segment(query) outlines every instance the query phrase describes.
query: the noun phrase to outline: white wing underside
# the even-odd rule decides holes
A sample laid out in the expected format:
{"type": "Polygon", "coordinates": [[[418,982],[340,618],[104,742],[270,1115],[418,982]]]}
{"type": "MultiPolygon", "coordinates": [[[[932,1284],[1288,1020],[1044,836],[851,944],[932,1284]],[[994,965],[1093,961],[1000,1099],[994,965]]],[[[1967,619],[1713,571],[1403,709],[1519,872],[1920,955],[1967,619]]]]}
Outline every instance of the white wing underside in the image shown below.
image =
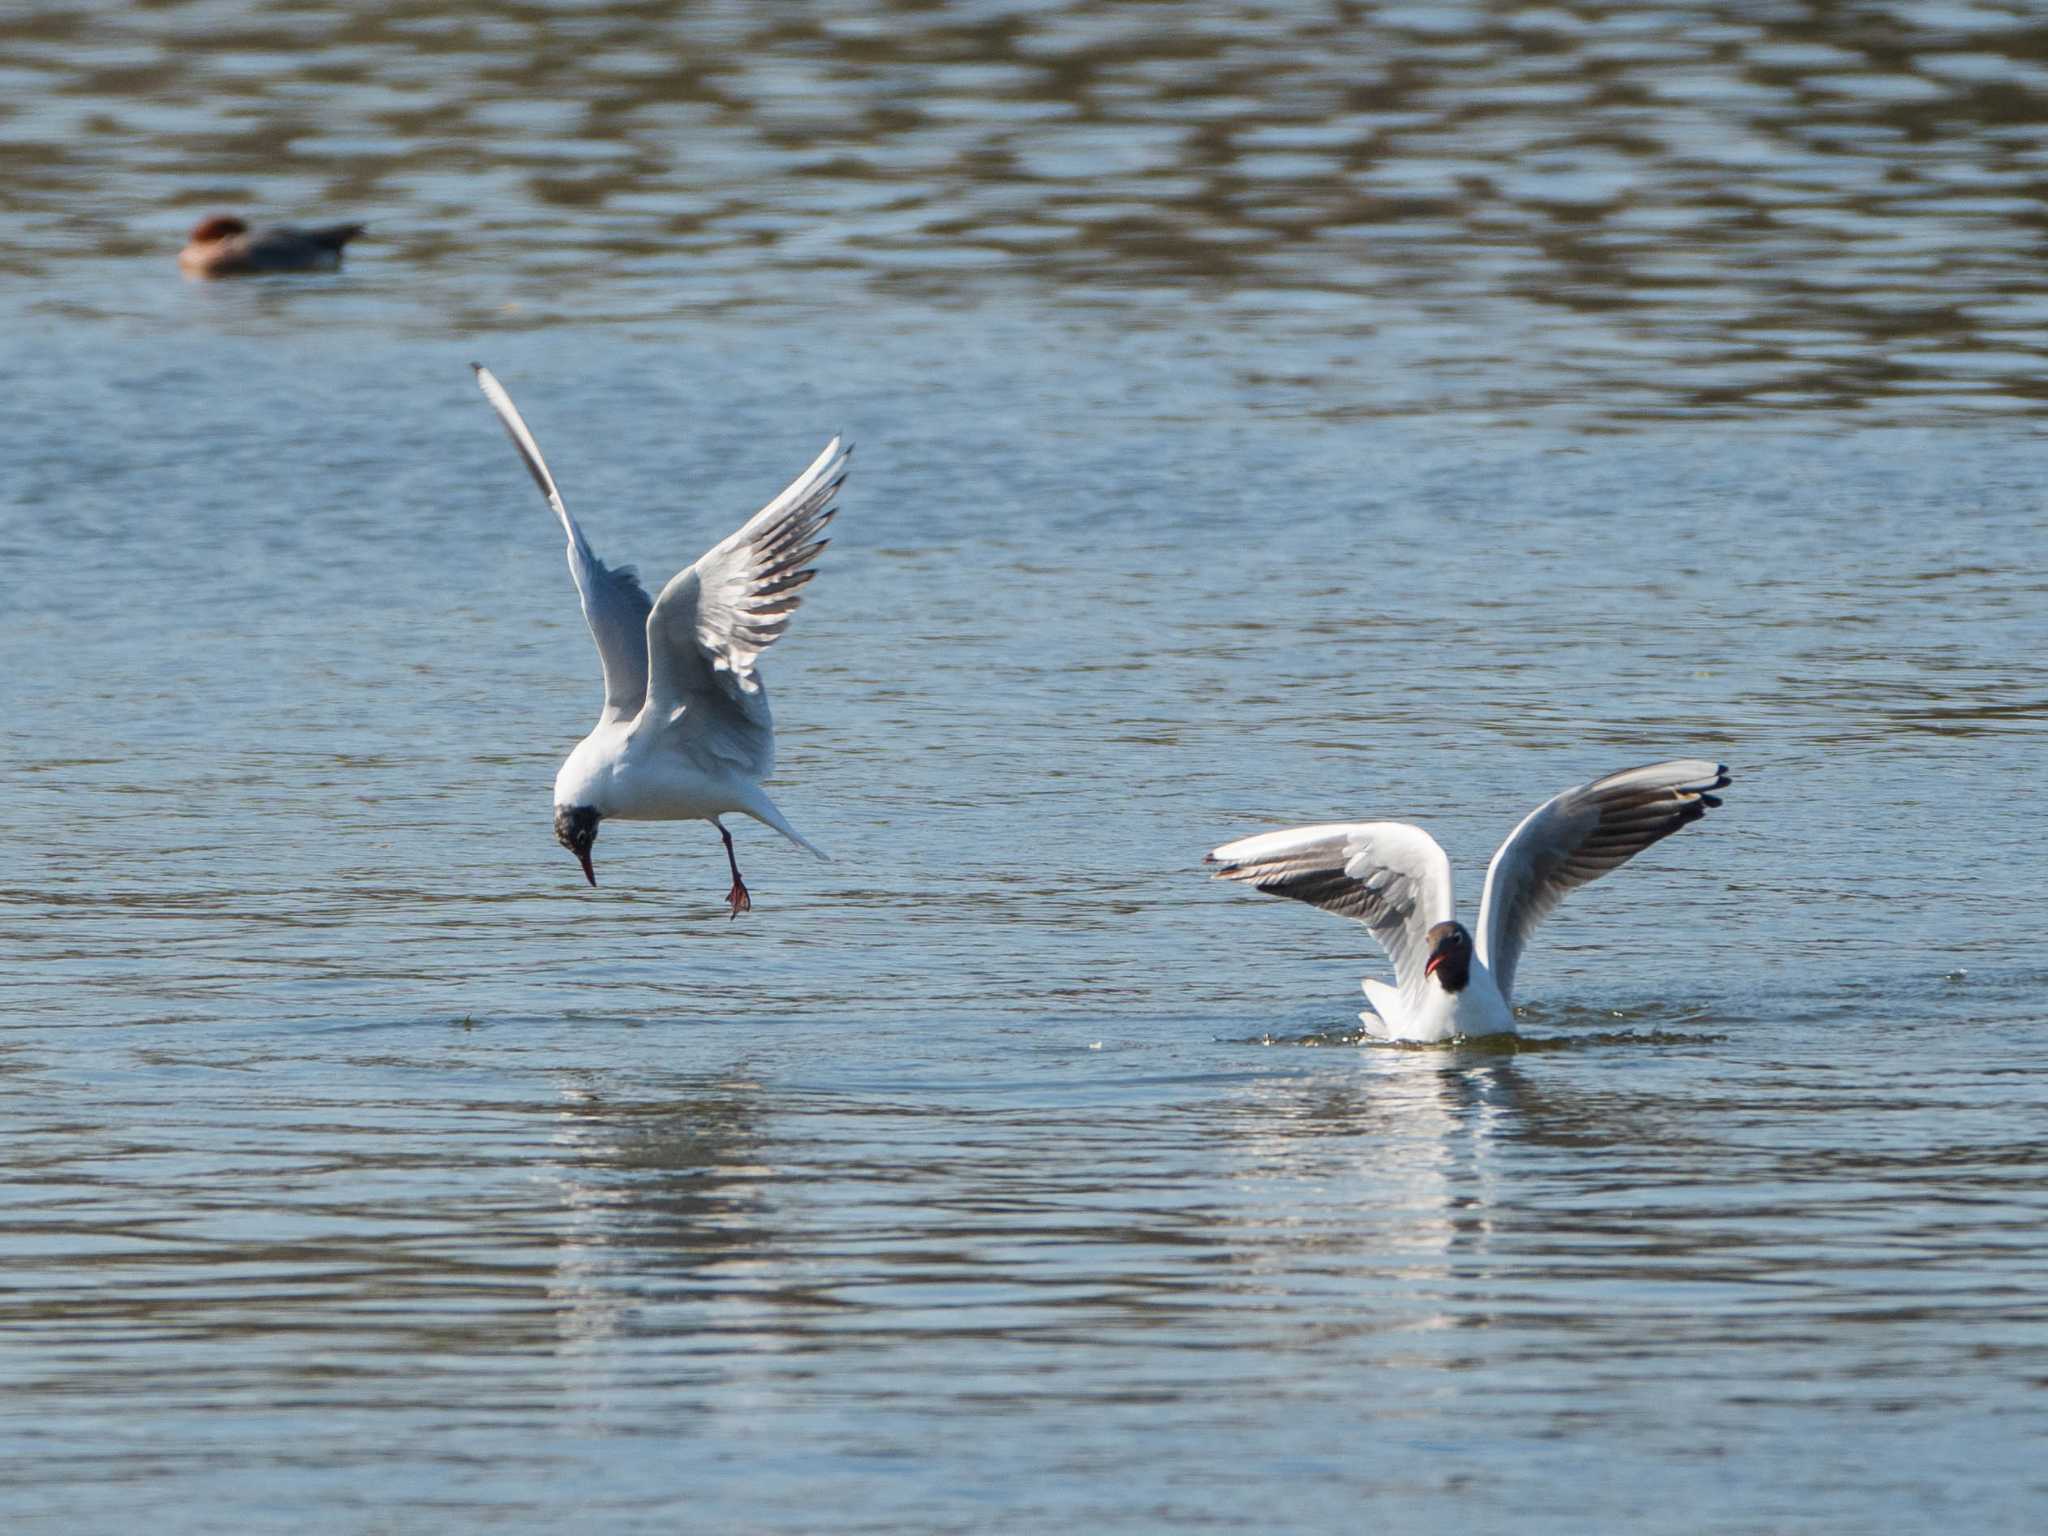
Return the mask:
{"type": "Polygon", "coordinates": [[[1216,878],[1236,880],[1268,893],[1299,900],[1365,924],[1379,941],[1393,963],[1397,989],[1369,980],[1364,988],[1383,1014],[1390,1005],[1407,1015],[1419,1007],[1425,986],[1429,928],[1454,916],[1451,865],[1441,847],[1422,829],[1402,823],[1373,822],[1302,827],[1242,839],[1214,849],[1207,861],[1220,865],[1216,878]]]}
{"type": "Polygon", "coordinates": [[[810,563],[827,545],[819,535],[837,511],[832,502],[845,476],[848,452],[835,436],[803,474],[750,520],[664,586],[646,621],[649,718],[664,720],[673,747],[701,763],[761,780],[772,772],[774,757],[772,718],[765,689],[756,670],[757,659],[785,630],[800,601],[800,589],[817,574],[810,563]]]}
{"type": "Polygon", "coordinates": [[[1609,872],[1722,803],[1712,792],[1730,783],[1724,768],[1710,760],[1671,760],[1621,771],[1555,795],[1527,816],[1500,847],[1489,867],[1479,917],[1475,958],[1491,971],[1503,999],[1511,1003],[1516,969],[1532,930],[1570,891],[1609,872]]]}
{"type": "Polygon", "coordinates": [[[568,535],[568,561],[604,671],[605,698],[599,724],[642,717],[661,726],[665,745],[715,774],[734,772],[758,781],[773,772],[773,719],[755,662],[785,629],[816,569],[808,564],[826,545],[818,535],[836,512],[832,501],[842,483],[850,450],[836,436],[803,474],[743,526],[670,581],[652,600],[629,567],[605,567],[565,506],[531,433],[505,390],[488,370],[473,364],[480,386],[568,535]]]}

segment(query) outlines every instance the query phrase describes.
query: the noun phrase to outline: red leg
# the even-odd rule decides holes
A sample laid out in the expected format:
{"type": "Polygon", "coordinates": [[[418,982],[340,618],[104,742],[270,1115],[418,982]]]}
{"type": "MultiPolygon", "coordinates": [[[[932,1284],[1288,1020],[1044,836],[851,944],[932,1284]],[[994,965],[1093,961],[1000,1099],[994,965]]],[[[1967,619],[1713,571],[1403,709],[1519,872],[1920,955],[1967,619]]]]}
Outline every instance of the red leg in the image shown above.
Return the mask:
{"type": "Polygon", "coordinates": [[[732,873],[733,883],[728,895],[731,911],[731,918],[735,920],[740,913],[751,909],[750,895],[742,879],[737,865],[733,840],[728,830],[720,823],[714,822],[722,837],[732,873]]]}

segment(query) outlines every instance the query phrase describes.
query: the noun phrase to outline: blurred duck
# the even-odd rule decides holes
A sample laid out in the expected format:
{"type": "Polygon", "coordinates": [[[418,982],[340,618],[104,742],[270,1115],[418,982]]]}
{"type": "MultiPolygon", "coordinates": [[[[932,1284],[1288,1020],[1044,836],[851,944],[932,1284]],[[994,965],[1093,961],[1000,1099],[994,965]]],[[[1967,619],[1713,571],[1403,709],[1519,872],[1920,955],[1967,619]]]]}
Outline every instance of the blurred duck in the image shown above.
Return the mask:
{"type": "Polygon", "coordinates": [[[340,266],[344,245],[363,232],[364,225],[348,224],[309,229],[278,226],[253,230],[240,218],[216,215],[196,225],[179,257],[179,266],[189,277],[206,278],[275,273],[334,271],[340,266]]]}

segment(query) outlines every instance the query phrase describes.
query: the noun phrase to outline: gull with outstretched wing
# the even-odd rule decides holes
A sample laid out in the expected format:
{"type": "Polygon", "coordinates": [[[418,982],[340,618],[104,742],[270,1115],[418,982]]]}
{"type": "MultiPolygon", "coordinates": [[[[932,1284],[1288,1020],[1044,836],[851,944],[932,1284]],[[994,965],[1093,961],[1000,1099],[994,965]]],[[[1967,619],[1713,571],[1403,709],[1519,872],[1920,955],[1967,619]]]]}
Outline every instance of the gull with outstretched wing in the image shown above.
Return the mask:
{"type": "Polygon", "coordinates": [[[605,695],[598,725],[572,751],[557,775],[554,794],[555,835],[578,859],[589,883],[596,885],[591,849],[601,820],[706,819],[719,830],[731,868],[730,909],[734,917],[752,906],[722,814],[748,814],[821,858],[826,856],[795,831],[760,786],[774,763],[773,723],[757,659],[785,630],[826,541],[818,535],[832,518],[851,450],[835,436],[804,473],[768,505],[650,597],[630,568],[603,564],[566,508],[534,439],[504,388],[486,368],[474,364],[477,380],[567,535],[569,566],[602,664],[605,695]]]}
{"type": "Polygon", "coordinates": [[[1390,822],[1317,825],[1248,837],[1219,847],[1206,857],[1221,877],[1363,922],[1386,949],[1395,969],[1395,986],[1368,977],[1361,983],[1373,1009],[1360,1015],[1369,1034],[1393,1040],[1431,1042],[1515,1031],[1511,1000],[1517,966],[1531,931],[1570,891],[1610,871],[1723,803],[1715,793],[1731,782],[1725,768],[1706,759],[1665,761],[1618,772],[1558,794],[1525,817],[1496,853],[1489,867],[1480,909],[1478,941],[1456,920],[1450,864],[1442,848],[1421,828],[1390,822]]]}

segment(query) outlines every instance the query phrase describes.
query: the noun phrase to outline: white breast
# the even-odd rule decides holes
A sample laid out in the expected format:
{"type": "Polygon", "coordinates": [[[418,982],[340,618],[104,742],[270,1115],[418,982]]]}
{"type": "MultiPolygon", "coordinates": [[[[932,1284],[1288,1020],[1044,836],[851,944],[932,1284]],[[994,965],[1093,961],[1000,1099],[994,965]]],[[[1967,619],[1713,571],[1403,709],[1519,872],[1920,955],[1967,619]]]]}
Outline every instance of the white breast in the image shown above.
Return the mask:
{"type": "Polygon", "coordinates": [[[1367,1033],[1375,1038],[1418,1043],[1439,1043],[1456,1038],[1516,1033],[1515,1021],[1489,971],[1474,963],[1467,985],[1456,994],[1447,993],[1432,981],[1426,983],[1419,1005],[1409,1008],[1401,991],[1370,978],[1363,982],[1364,991],[1376,1010],[1359,1014],[1367,1033]]]}

